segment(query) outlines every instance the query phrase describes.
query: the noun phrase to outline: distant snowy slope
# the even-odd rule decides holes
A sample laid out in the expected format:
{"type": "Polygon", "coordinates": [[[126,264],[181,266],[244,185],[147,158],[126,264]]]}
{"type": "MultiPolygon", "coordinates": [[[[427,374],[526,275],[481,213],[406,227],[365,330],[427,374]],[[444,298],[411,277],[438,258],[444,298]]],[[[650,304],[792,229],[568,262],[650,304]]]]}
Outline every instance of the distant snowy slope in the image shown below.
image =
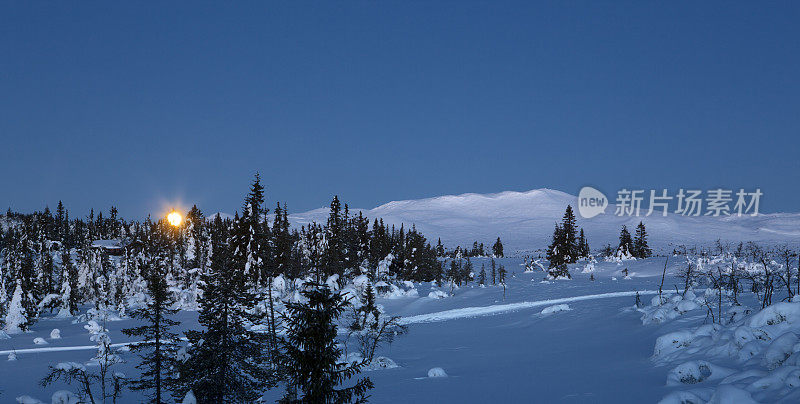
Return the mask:
{"type": "MultiPolygon", "coordinates": [[[[409,227],[413,224],[434,243],[439,236],[447,247],[472,245],[473,241],[483,242],[488,248],[498,236],[503,240],[507,253],[545,248],[550,240],[555,222],[560,220],[568,203],[576,207],[577,197],[557,190],[540,189],[524,192],[510,191],[492,194],[473,194],[451,195],[415,200],[393,201],[372,209],[350,209],[355,213],[361,211],[370,219],[383,218],[384,222],[398,226],[402,223],[409,227]]],[[[592,249],[598,249],[607,243],[616,244],[620,228],[624,223],[632,232],[640,220],[646,224],[652,247],[670,250],[676,245],[709,244],[719,239],[730,242],[753,241],[768,243],[800,243],[800,213],[784,213],[737,217],[685,217],[678,215],[639,217],[615,217],[612,205],[607,208],[606,214],[589,219],[578,217],[578,225],[584,228],[592,249]]],[[[323,223],[327,220],[328,208],[322,208],[290,215],[290,222],[297,227],[314,221],[323,223]]]]}

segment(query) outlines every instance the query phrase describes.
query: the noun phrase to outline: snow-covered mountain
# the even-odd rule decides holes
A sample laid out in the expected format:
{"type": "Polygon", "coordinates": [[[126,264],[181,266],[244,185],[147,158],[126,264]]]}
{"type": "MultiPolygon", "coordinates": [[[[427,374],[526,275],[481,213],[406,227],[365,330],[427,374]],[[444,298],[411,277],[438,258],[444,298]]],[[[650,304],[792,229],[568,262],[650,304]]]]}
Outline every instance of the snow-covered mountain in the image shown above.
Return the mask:
{"type": "MultiPolygon", "coordinates": [[[[350,209],[355,213],[360,211],[371,220],[376,217],[399,227],[401,223],[409,227],[413,224],[433,242],[440,237],[445,246],[451,248],[457,245],[470,246],[476,240],[490,246],[498,236],[503,240],[507,253],[545,248],[552,235],[554,224],[561,219],[567,205],[577,206],[577,197],[557,190],[539,189],[523,192],[510,191],[491,194],[473,194],[450,195],[416,200],[393,201],[371,209],[350,209]]],[[[584,228],[592,249],[599,249],[607,243],[616,244],[621,225],[627,225],[632,232],[640,220],[647,226],[651,247],[669,251],[676,245],[712,244],[718,239],[726,242],[753,241],[772,244],[800,242],[800,213],[763,214],[758,216],[686,217],[678,215],[639,217],[618,217],[613,215],[614,205],[606,208],[606,213],[589,219],[578,217],[578,225],[584,228]]],[[[329,212],[326,207],[290,215],[290,222],[298,227],[313,221],[324,223],[329,212]]]]}

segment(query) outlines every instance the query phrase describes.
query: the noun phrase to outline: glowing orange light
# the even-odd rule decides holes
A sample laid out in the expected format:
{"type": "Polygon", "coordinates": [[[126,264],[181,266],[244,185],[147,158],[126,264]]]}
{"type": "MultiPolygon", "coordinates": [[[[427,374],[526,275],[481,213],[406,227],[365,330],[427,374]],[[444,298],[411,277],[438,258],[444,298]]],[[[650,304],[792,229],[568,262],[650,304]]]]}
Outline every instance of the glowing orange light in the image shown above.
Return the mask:
{"type": "Polygon", "coordinates": [[[174,210],[167,215],[167,219],[170,224],[175,227],[180,226],[181,223],[183,218],[181,214],[174,210]]]}

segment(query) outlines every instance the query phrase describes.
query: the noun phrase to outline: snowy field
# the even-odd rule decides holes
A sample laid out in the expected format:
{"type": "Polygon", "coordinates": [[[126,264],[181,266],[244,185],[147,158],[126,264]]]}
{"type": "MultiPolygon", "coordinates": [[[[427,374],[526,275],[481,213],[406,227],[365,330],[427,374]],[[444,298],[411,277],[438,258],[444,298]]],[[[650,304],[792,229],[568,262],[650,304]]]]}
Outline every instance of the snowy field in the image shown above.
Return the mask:
{"type": "MultiPolygon", "coordinates": [[[[569,266],[574,280],[545,281],[545,273],[539,270],[526,272],[521,258],[499,259],[509,271],[505,297],[502,286],[479,287],[473,284],[453,291],[425,284],[404,285],[406,292],[378,298],[389,314],[400,315],[410,331],[376,353],[397,365],[364,372],[375,384],[369,401],[378,403],[405,402],[657,402],[665,397],[668,402],[748,402],[749,396],[763,402],[800,400],[800,369],[795,364],[800,346],[794,333],[800,332],[800,303],[776,303],[780,310],[755,315],[729,310],[736,317],[730,326],[711,325],[702,299],[704,289],[697,289],[683,298],[675,294],[676,287],[682,290],[683,280],[674,276],[685,265],[685,258],[671,258],[664,288],[670,301],[658,306],[657,294],[665,257],[657,257],[638,261],[582,263],[569,266]],[[643,308],[635,308],[635,292],[639,292],[643,308]]],[[[32,331],[0,340],[1,402],[11,402],[24,395],[47,402],[56,391],[70,388],[60,383],[44,388],[38,384],[50,365],[70,361],[85,363],[95,354],[83,322],[45,317],[35,324],[32,331]],[[51,338],[52,329],[59,329],[61,338],[51,338]]],[[[107,322],[113,344],[120,344],[121,354],[126,361],[119,370],[135,375],[136,356],[125,352],[124,343],[131,341],[119,331],[134,324],[133,320],[125,318],[107,322]]],[[[178,314],[182,329],[197,328],[196,312],[184,311],[178,314]]],[[[138,393],[126,391],[123,402],[141,402],[138,393]]],[[[265,399],[270,402],[282,396],[281,388],[267,392],[265,399]]],[[[757,314],[756,302],[743,296],[744,304],[757,314]]],[[[488,269],[488,259],[475,259],[476,273],[484,263],[488,269]]]]}

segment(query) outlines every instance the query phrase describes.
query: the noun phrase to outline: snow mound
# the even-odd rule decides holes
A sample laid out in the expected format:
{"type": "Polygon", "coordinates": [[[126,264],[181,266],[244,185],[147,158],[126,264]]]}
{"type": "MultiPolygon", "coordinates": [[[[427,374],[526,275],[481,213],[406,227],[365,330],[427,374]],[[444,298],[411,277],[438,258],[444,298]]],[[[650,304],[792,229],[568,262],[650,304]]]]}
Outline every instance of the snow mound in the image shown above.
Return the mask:
{"type": "Polygon", "coordinates": [[[24,404],[45,404],[42,401],[32,397],[25,395],[16,398],[17,403],[24,404]]]}
{"type": "Polygon", "coordinates": [[[45,339],[41,337],[38,337],[33,340],[34,344],[39,345],[48,345],[48,343],[45,339]]]}
{"type": "Polygon", "coordinates": [[[397,368],[399,367],[396,362],[389,358],[384,356],[375,356],[371,362],[365,365],[362,369],[364,371],[373,371],[377,370],[397,368]]]}
{"type": "MultiPolygon", "coordinates": [[[[706,398],[696,390],[670,394],[662,402],[683,402],[738,403],[790,401],[798,394],[796,388],[800,386],[800,308],[800,302],[779,302],[754,313],[742,306],[723,307],[723,317],[717,317],[717,323],[703,325],[693,329],[683,329],[663,335],[656,340],[653,357],[655,363],[680,363],[668,373],[667,385],[691,385],[701,383],[711,388],[712,394],[706,398]],[[723,361],[729,368],[714,365],[711,361],[723,361]]],[[[675,310],[686,299],[674,296],[657,308],[670,307],[675,310]]],[[[710,297],[708,292],[704,296],[691,301],[710,297]]]]}
{"type": "Polygon", "coordinates": [[[697,297],[691,289],[686,291],[685,295],[675,294],[671,295],[665,294],[661,296],[654,296],[651,301],[650,305],[638,310],[643,313],[641,320],[643,324],[659,324],[679,317],[689,312],[696,310],[701,309],[705,302],[706,297],[697,297]]]}
{"type": "Polygon", "coordinates": [[[757,404],[757,401],[754,400],[749,392],[731,385],[721,385],[716,391],[709,402],[709,404],[724,404],[728,403],[747,404],[757,404]]]}
{"type": "Polygon", "coordinates": [[[445,298],[449,296],[446,292],[439,290],[433,290],[428,294],[428,298],[435,299],[440,299],[445,298]]]}
{"type": "Polygon", "coordinates": [[[436,367],[429,369],[428,373],[427,371],[428,378],[439,378],[448,377],[448,376],[444,369],[440,367],[436,367]]]}
{"type": "Polygon", "coordinates": [[[67,371],[76,370],[85,371],[86,369],[84,365],[76,362],[61,362],[56,365],[55,368],[59,370],[67,371]]]}
{"type": "Polygon", "coordinates": [[[197,400],[192,390],[188,391],[185,396],[181,402],[181,404],[197,404],[197,400]]]}
{"type": "Polygon", "coordinates": [[[547,307],[541,311],[541,314],[546,315],[564,311],[568,311],[571,310],[570,306],[567,304],[557,304],[559,305],[555,305],[547,307]]]}
{"type": "Polygon", "coordinates": [[[54,393],[51,398],[51,404],[79,404],[80,400],[73,392],[65,390],[59,390],[54,393]]]}
{"type": "Polygon", "coordinates": [[[684,363],[671,370],[668,375],[667,380],[667,385],[695,384],[708,380],[717,380],[728,376],[734,372],[733,370],[717,366],[705,361],[692,361],[684,363]]]}
{"type": "Polygon", "coordinates": [[[51,339],[61,339],[60,330],[56,328],[51,331],[50,336],[51,339]]]}

